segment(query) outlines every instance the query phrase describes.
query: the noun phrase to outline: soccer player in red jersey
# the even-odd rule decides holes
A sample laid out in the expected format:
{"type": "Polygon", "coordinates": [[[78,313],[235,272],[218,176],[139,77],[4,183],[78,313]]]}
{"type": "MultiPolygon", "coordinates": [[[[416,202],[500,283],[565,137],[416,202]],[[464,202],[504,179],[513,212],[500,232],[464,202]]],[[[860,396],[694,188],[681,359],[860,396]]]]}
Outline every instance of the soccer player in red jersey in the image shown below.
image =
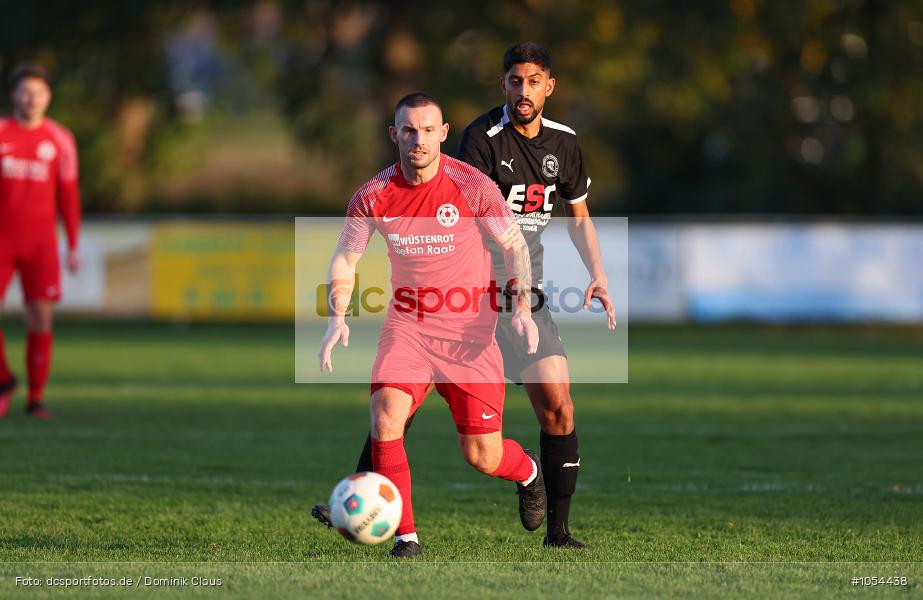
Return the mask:
{"type": "MultiPolygon", "coordinates": [[[[529,248],[534,295],[540,298],[532,315],[540,334],[538,349],[527,349],[518,335],[507,311],[501,311],[495,332],[507,378],[524,386],[540,425],[540,455],[547,499],[547,533],[542,543],[547,547],[584,549],[587,545],[571,536],[568,523],[572,496],[575,492],[580,463],[568,364],[564,347],[544,296],[542,276],[544,249],[540,239],[552,216],[553,204],[563,204],[568,218],[568,232],[591,278],[585,290],[585,309],[595,297],[606,310],[608,329],[616,327],[615,310],[608,292],[608,283],[595,229],[586,204],[590,182],[574,130],[543,115],[545,103],[554,91],[556,80],[551,75],[551,57],[543,46],[529,42],[511,46],[504,55],[502,87],[506,102],[479,117],[463,131],[458,157],[490,177],[500,189],[516,218],[529,248]]],[[[498,280],[504,279],[505,261],[498,247],[489,244],[498,280]]],[[[366,441],[355,470],[369,470],[371,462],[370,441],[366,441]]],[[[321,523],[330,526],[329,506],[317,503],[311,513],[321,523]]],[[[531,531],[541,526],[543,514],[522,522],[531,531]]]]}
{"type": "MultiPolygon", "coordinates": [[[[14,111],[10,117],[0,117],[0,308],[12,276],[18,272],[26,306],[28,398],[26,412],[32,418],[51,419],[53,414],[43,405],[43,391],[50,371],[52,342],[52,316],[54,303],[61,297],[56,221],[59,213],[64,223],[68,242],[66,266],[72,274],[81,267],[77,250],[80,219],[80,203],[76,144],[72,135],[67,129],[45,116],[51,100],[51,88],[45,70],[35,66],[22,66],[11,76],[11,94],[14,111]]],[[[9,369],[5,356],[3,333],[0,329],[0,417],[5,416],[17,381],[9,369]]]]}
{"type": "Polygon", "coordinates": [[[452,413],[464,458],[481,473],[516,482],[520,492],[520,518],[534,519],[545,512],[544,485],[538,458],[501,434],[505,388],[502,359],[495,337],[497,291],[486,241],[489,235],[503,250],[516,304],[511,321],[532,353],[538,345],[538,333],[531,316],[531,276],[528,249],[517,224],[494,182],[475,168],[439,153],[449,130],[436,99],[417,92],[398,101],[390,136],[399,149],[400,160],[362,186],[349,203],[346,223],[329,266],[329,322],[319,355],[320,370],[333,370],[331,352],[336,343],[348,344],[349,329],[344,317],[352,293],[356,267],[375,228],[388,242],[394,294],[379,340],[379,350],[371,376],[371,455],[373,469],[391,479],[402,493],[403,511],[392,556],[409,557],[422,553],[414,525],[409,464],[404,447],[405,424],[421,404],[431,384],[444,397],[452,413]]]}

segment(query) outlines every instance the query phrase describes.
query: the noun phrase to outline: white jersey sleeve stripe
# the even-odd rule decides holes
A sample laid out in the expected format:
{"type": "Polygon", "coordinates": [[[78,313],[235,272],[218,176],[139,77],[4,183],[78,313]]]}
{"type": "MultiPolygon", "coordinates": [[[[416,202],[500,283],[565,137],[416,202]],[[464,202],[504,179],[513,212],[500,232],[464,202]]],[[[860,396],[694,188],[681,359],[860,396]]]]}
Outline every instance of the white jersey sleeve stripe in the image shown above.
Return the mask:
{"type": "Polygon", "coordinates": [[[542,117],[542,125],[550,128],[566,132],[576,136],[576,132],[574,130],[567,126],[552,120],[542,117]]]}
{"type": "Polygon", "coordinates": [[[487,136],[492,138],[493,137],[502,131],[505,126],[510,123],[506,105],[503,105],[503,115],[500,122],[496,125],[487,131],[487,136]]]}

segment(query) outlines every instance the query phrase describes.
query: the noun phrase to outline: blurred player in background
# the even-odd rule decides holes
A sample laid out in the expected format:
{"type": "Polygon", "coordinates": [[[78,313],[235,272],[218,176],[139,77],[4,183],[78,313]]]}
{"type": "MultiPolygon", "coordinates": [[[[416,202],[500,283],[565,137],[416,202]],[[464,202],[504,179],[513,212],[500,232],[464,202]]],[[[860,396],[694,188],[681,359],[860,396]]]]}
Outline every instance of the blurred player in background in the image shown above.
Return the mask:
{"type": "MultiPolygon", "coordinates": [[[[607,311],[609,329],[615,329],[616,321],[596,232],[587,209],[588,188],[590,183],[574,130],[543,115],[544,104],[555,88],[556,80],[551,74],[551,57],[544,47],[535,43],[519,43],[504,53],[501,87],[506,102],[484,114],[467,127],[460,142],[458,158],[475,166],[496,182],[517,219],[530,250],[534,292],[541,295],[543,287],[543,252],[541,235],[551,218],[555,203],[564,205],[569,235],[589,274],[589,282],[585,291],[584,310],[595,297],[607,311]]],[[[580,461],[566,353],[546,301],[532,314],[541,335],[537,353],[528,353],[512,331],[509,315],[501,312],[495,336],[503,354],[506,376],[525,387],[540,425],[540,450],[548,501],[546,546],[584,548],[584,544],[571,536],[568,523],[571,499],[575,491],[580,461]]],[[[498,281],[504,280],[504,263],[497,249],[491,248],[498,281]]]]}
{"type": "Polygon", "coordinates": [[[399,100],[390,134],[400,153],[400,160],[361,187],[349,204],[346,222],[329,268],[330,317],[319,355],[321,370],[332,370],[331,352],[337,341],[347,346],[349,330],[344,318],[353,290],[356,267],[375,229],[387,240],[394,296],[380,335],[378,353],[371,376],[371,466],[393,481],[402,495],[403,511],[392,556],[409,557],[421,554],[412,511],[410,470],[404,446],[405,424],[421,404],[431,384],[444,397],[452,413],[464,458],[481,473],[518,483],[521,518],[528,520],[545,516],[544,488],[538,458],[501,434],[505,391],[500,351],[494,338],[498,310],[490,308],[498,290],[492,279],[491,257],[484,238],[492,238],[502,253],[516,301],[511,311],[511,326],[523,339],[525,352],[534,352],[539,342],[531,314],[531,275],[527,244],[494,182],[471,166],[441,154],[440,146],[449,131],[436,100],[419,92],[399,100]],[[447,300],[439,305],[433,299],[438,296],[447,300]],[[418,309],[425,304],[431,308],[423,313],[418,309]]]}
{"type": "MultiPolygon", "coordinates": [[[[52,329],[53,306],[61,297],[60,269],[56,228],[59,213],[65,226],[68,244],[66,267],[73,274],[81,268],[77,251],[80,217],[77,152],[74,138],[68,130],[45,116],[52,97],[48,75],[38,66],[21,66],[14,71],[10,80],[13,115],[0,118],[0,309],[12,276],[18,272],[24,298],[27,334],[26,365],[28,380],[27,414],[33,418],[49,420],[53,415],[43,404],[43,392],[50,370],[53,338],[52,329]]],[[[11,397],[17,384],[6,360],[4,337],[0,328],[0,418],[7,414],[11,397]]]]}

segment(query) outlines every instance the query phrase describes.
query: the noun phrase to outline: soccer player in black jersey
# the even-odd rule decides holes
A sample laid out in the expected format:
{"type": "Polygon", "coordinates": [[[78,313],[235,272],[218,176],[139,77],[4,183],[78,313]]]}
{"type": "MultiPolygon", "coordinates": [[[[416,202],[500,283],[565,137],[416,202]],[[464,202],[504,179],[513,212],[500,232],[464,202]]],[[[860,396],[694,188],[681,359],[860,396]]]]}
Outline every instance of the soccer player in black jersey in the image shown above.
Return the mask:
{"type": "MultiPolygon", "coordinates": [[[[541,294],[543,271],[543,249],[540,236],[551,218],[554,205],[562,202],[568,219],[568,232],[591,278],[585,290],[584,309],[596,297],[606,309],[609,329],[615,329],[616,321],[595,227],[590,219],[586,201],[589,184],[576,134],[571,128],[542,116],[545,102],[555,89],[556,80],[551,76],[551,57],[544,47],[535,43],[518,43],[504,53],[501,86],[506,102],[473,121],[463,133],[458,156],[494,179],[512,209],[529,246],[532,263],[533,287],[541,294]]],[[[540,425],[540,450],[547,497],[547,532],[543,544],[553,547],[586,548],[570,534],[568,523],[571,499],[575,490],[580,461],[566,354],[546,302],[540,302],[532,317],[540,332],[538,351],[530,355],[511,326],[509,313],[500,312],[495,335],[503,355],[505,376],[525,387],[540,425]]],[[[519,507],[525,528],[535,531],[542,523],[544,514],[531,514],[528,506],[519,507]]],[[[496,280],[503,283],[505,267],[500,248],[492,248],[496,280]]],[[[371,470],[370,443],[368,439],[356,471],[371,470]]],[[[316,505],[311,514],[329,526],[328,506],[316,505]]]]}
{"type": "MultiPolygon", "coordinates": [[[[556,80],[551,75],[551,59],[547,49],[536,43],[520,43],[508,49],[503,58],[504,75],[501,84],[505,102],[477,119],[466,128],[461,139],[458,157],[487,174],[496,182],[516,216],[529,247],[532,261],[533,285],[541,295],[543,275],[543,249],[540,236],[551,219],[554,206],[563,202],[569,234],[589,274],[589,282],[585,290],[584,309],[596,297],[607,311],[609,329],[615,329],[616,321],[595,228],[589,216],[586,202],[590,183],[575,132],[570,128],[543,115],[544,104],[554,91],[556,80]]],[[[571,536],[568,526],[571,497],[575,490],[580,461],[566,354],[546,302],[532,316],[540,331],[538,351],[530,356],[512,331],[509,314],[501,312],[495,336],[502,351],[506,377],[524,386],[541,427],[540,439],[541,459],[547,494],[547,534],[543,543],[549,546],[583,548],[583,544],[571,536]]],[[[503,257],[493,248],[494,266],[498,281],[505,281],[503,257]]]]}

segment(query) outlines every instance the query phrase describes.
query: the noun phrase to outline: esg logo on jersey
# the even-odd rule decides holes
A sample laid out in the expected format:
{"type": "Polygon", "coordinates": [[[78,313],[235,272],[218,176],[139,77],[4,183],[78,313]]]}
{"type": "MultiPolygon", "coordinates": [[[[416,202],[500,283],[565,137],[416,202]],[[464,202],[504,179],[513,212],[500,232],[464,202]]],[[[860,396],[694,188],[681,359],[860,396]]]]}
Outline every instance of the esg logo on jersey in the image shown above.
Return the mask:
{"type": "Polygon", "coordinates": [[[556,185],[546,186],[539,184],[531,184],[527,186],[524,184],[511,185],[506,201],[511,210],[518,213],[529,213],[541,210],[543,212],[551,212],[552,208],[552,203],[550,199],[551,193],[556,189],[556,185]]]}

